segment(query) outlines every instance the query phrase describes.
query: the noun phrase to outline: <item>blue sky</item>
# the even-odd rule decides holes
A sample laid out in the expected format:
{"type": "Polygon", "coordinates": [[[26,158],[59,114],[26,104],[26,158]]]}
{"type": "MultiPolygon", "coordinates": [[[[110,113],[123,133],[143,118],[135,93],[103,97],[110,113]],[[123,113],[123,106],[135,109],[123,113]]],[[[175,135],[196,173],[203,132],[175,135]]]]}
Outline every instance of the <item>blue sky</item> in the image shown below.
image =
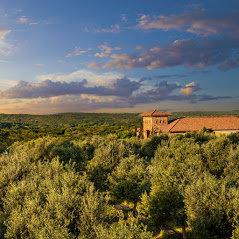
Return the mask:
{"type": "Polygon", "coordinates": [[[125,1],[108,0],[96,1],[71,0],[67,1],[55,0],[20,0],[0,0],[0,111],[6,113],[46,113],[82,111],[111,112],[137,112],[159,108],[172,111],[203,110],[230,110],[239,109],[239,2],[235,0],[226,1],[222,0],[216,1],[145,0],[125,1]]]}

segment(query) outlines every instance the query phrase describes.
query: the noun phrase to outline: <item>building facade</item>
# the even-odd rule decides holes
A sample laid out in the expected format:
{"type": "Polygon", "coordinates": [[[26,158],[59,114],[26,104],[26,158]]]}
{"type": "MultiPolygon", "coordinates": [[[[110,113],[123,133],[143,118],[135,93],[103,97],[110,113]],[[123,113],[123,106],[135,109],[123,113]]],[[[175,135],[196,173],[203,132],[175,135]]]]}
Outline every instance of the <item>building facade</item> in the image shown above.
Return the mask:
{"type": "Polygon", "coordinates": [[[188,132],[192,132],[199,131],[203,129],[207,129],[212,131],[217,135],[224,134],[228,134],[235,133],[239,132],[239,116],[228,115],[218,116],[202,116],[188,117],[180,118],[169,121],[169,117],[173,114],[169,112],[165,112],[154,110],[155,111],[142,113],[141,115],[143,118],[143,127],[142,131],[144,139],[153,135],[157,135],[161,133],[182,134],[188,132]]]}
{"type": "Polygon", "coordinates": [[[163,130],[161,129],[165,127],[169,124],[168,119],[168,117],[172,115],[170,112],[162,112],[154,110],[155,111],[150,112],[146,112],[141,114],[141,115],[143,118],[143,136],[144,138],[148,138],[150,135],[154,135],[159,133],[159,132],[163,130]]]}

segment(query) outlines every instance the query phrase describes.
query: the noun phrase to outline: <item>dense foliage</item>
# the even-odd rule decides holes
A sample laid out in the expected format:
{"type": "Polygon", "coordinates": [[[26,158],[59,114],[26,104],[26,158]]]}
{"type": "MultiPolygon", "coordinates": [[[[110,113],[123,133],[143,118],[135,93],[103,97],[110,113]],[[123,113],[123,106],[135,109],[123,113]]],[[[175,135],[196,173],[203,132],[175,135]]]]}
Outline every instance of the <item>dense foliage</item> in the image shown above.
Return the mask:
{"type": "MultiPolygon", "coordinates": [[[[66,135],[42,135],[11,141],[8,146],[2,139],[2,153],[0,157],[0,238],[22,238],[43,239],[47,238],[58,239],[64,238],[87,239],[139,239],[162,238],[221,239],[239,239],[239,134],[217,137],[209,131],[182,135],[162,135],[145,140],[138,139],[128,136],[121,137],[117,134],[100,135],[96,134],[78,137],[66,135]]],[[[21,125],[12,122],[4,126],[1,132],[7,128],[12,138],[21,125]]]]}
{"type": "Polygon", "coordinates": [[[105,136],[109,134],[114,134],[119,138],[126,138],[134,136],[136,128],[141,126],[141,119],[139,114],[117,114],[95,113],[60,113],[62,114],[48,115],[32,115],[22,114],[16,115],[0,114],[0,153],[5,151],[11,144],[17,141],[27,141],[31,139],[35,139],[46,136],[60,137],[70,139],[82,139],[87,136],[96,135],[105,136]]]}

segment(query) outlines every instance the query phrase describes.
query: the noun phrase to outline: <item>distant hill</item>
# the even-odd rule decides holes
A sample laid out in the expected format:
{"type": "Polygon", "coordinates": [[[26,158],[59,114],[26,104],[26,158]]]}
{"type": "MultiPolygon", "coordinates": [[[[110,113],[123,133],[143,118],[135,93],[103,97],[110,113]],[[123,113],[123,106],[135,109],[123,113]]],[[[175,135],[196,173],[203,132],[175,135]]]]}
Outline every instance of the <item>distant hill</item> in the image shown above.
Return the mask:
{"type": "Polygon", "coordinates": [[[179,117],[196,116],[200,116],[217,115],[239,115],[239,110],[235,110],[231,111],[197,111],[181,112],[174,112],[172,117],[176,118],[179,117]]]}
{"type": "Polygon", "coordinates": [[[106,124],[119,126],[122,125],[134,125],[140,123],[140,118],[139,114],[135,113],[79,113],[58,113],[60,114],[42,115],[16,114],[0,114],[0,122],[22,123],[26,124],[41,125],[79,125],[77,124],[96,125],[94,124],[102,125],[106,124]]]}
{"type": "MultiPolygon", "coordinates": [[[[32,125],[41,125],[56,126],[71,125],[73,126],[78,124],[91,126],[92,125],[100,125],[123,126],[133,126],[137,127],[141,125],[141,120],[140,113],[58,113],[60,114],[42,115],[18,114],[0,114],[0,123],[14,123],[32,125]]],[[[182,117],[194,116],[211,115],[239,115],[239,110],[232,111],[198,111],[178,112],[174,112],[171,119],[182,117]]],[[[5,124],[6,127],[9,124],[5,124]]]]}
{"type": "MultiPolygon", "coordinates": [[[[58,113],[60,114],[42,115],[16,114],[0,114],[0,153],[5,151],[9,146],[18,141],[26,141],[46,136],[61,137],[71,140],[76,139],[80,139],[97,135],[103,137],[112,134],[119,138],[129,138],[135,136],[135,129],[142,126],[142,119],[139,113],[58,113]]],[[[239,115],[239,111],[220,111],[212,112],[206,111],[208,112],[175,112],[171,118],[171,120],[180,117],[210,115],[239,115]]]]}
{"type": "MultiPolygon", "coordinates": [[[[132,125],[138,126],[141,121],[140,113],[57,113],[59,114],[43,115],[17,114],[0,114],[0,123],[18,123],[38,125],[56,125],[60,126],[65,125],[76,125],[80,124],[91,125],[96,125],[94,124],[102,125],[106,124],[118,126],[129,125],[134,126],[132,125]]],[[[201,111],[179,112],[174,112],[172,118],[184,117],[191,116],[214,115],[239,115],[239,110],[232,111],[201,111]]]]}

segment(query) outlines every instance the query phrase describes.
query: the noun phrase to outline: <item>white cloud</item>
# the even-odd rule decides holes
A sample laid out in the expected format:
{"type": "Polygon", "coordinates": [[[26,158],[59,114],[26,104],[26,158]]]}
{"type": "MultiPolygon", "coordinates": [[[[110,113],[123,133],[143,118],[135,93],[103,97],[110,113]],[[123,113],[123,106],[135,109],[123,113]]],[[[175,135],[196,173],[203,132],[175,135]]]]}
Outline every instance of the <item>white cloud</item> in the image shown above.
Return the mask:
{"type": "Polygon", "coordinates": [[[0,29],[0,57],[3,56],[1,57],[6,57],[11,54],[13,50],[13,46],[9,43],[8,43],[6,39],[7,35],[12,31],[8,29],[0,29]]]}
{"type": "Polygon", "coordinates": [[[55,96],[48,98],[23,99],[0,99],[0,111],[6,113],[21,113],[42,114],[64,112],[87,112],[94,111],[105,108],[106,109],[111,108],[115,108],[116,106],[121,107],[126,103],[121,101],[120,97],[108,96],[98,96],[83,94],[76,96],[69,95],[59,96],[55,96]]]}
{"type": "Polygon", "coordinates": [[[110,54],[109,53],[101,52],[99,53],[95,53],[95,55],[93,56],[100,58],[105,58],[110,57],[110,54]]]}
{"type": "Polygon", "coordinates": [[[82,29],[86,32],[93,33],[111,33],[116,34],[121,32],[121,30],[120,25],[116,24],[112,24],[114,25],[110,25],[109,27],[100,27],[94,28],[84,27],[84,29],[82,29]]]}
{"type": "Polygon", "coordinates": [[[22,16],[17,19],[17,23],[20,24],[26,25],[30,23],[30,19],[25,16],[22,16]]]}
{"type": "Polygon", "coordinates": [[[223,99],[215,101],[199,102],[193,104],[189,101],[172,101],[166,100],[164,101],[140,104],[134,106],[125,104],[120,98],[114,99],[112,97],[108,97],[100,96],[102,97],[97,97],[85,95],[78,96],[60,96],[48,98],[26,99],[0,99],[0,111],[4,113],[13,113],[48,114],[63,112],[139,112],[146,111],[150,108],[154,108],[160,106],[160,108],[169,109],[173,111],[201,110],[201,111],[206,109],[209,110],[233,110],[238,109],[238,99],[233,100],[231,99],[223,99]]]}
{"type": "Polygon", "coordinates": [[[41,68],[45,66],[45,65],[41,63],[37,63],[33,65],[36,67],[41,68]]]}
{"type": "Polygon", "coordinates": [[[195,92],[201,89],[200,88],[200,87],[198,83],[194,81],[192,82],[191,82],[185,85],[185,87],[181,88],[180,93],[183,95],[188,95],[188,96],[193,94],[195,92]]]}
{"type": "Polygon", "coordinates": [[[202,9],[195,9],[194,11],[186,12],[181,14],[175,15],[161,15],[157,16],[141,15],[139,19],[138,18],[138,23],[137,28],[147,30],[157,29],[166,31],[171,30],[186,31],[194,34],[206,36],[210,35],[221,34],[225,34],[232,35],[235,37],[239,37],[239,29],[238,25],[239,21],[239,17],[238,12],[225,13],[220,15],[212,14],[202,9]]]}
{"type": "Polygon", "coordinates": [[[105,44],[101,44],[99,47],[100,50],[106,53],[111,53],[112,51],[116,51],[121,50],[121,47],[115,46],[117,47],[110,47],[109,45],[105,44]]]}
{"type": "Polygon", "coordinates": [[[184,87],[176,83],[170,83],[164,80],[152,89],[141,89],[142,83],[132,81],[126,78],[116,80],[112,87],[85,87],[86,80],[82,82],[55,82],[45,81],[37,83],[21,82],[14,86],[6,90],[1,92],[2,98],[0,98],[0,109],[2,112],[27,113],[46,113],[63,112],[92,111],[105,109],[118,110],[121,108],[131,108],[141,104],[152,104],[157,102],[161,103],[167,101],[182,102],[186,101],[192,103],[231,99],[231,97],[224,97],[201,94],[192,94],[201,88],[199,86],[196,82],[191,82],[184,87]],[[188,89],[184,92],[179,92],[183,87],[188,89]]]}
{"type": "Polygon", "coordinates": [[[125,23],[128,22],[128,16],[126,14],[122,14],[121,17],[121,21],[125,23]]]}
{"type": "Polygon", "coordinates": [[[104,86],[87,86],[87,80],[66,82],[56,81],[47,80],[39,82],[32,82],[20,81],[15,85],[7,89],[0,92],[0,97],[3,98],[32,98],[30,99],[37,98],[48,98],[54,96],[69,95],[73,95],[88,94],[102,96],[117,96],[126,98],[132,95],[133,92],[138,90],[141,86],[141,83],[133,81],[125,77],[120,79],[116,79],[114,83],[110,85],[104,86]]]}
{"type": "Polygon", "coordinates": [[[84,50],[79,47],[75,47],[73,50],[66,54],[66,57],[80,56],[88,52],[87,50],[84,50]]]}
{"type": "Polygon", "coordinates": [[[41,22],[34,21],[31,19],[25,16],[22,16],[17,19],[17,23],[21,25],[31,25],[29,26],[36,25],[37,25],[41,22]]]}
{"type": "Polygon", "coordinates": [[[122,30],[120,30],[120,26],[118,24],[114,24],[114,25],[109,26],[111,27],[103,28],[99,28],[94,31],[97,33],[118,33],[122,30]]]}
{"type": "Polygon", "coordinates": [[[232,38],[223,39],[207,38],[200,38],[196,39],[188,39],[176,40],[164,46],[156,46],[152,48],[146,49],[143,51],[135,52],[134,54],[122,53],[107,53],[107,59],[101,62],[97,61],[89,63],[88,66],[95,69],[99,68],[118,69],[145,68],[150,70],[183,65],[187,67],[203,68],[215,65],[221,70],[228,70],[239,66],[239,58],[237,53],[239,48],[239,43],[238,39],[232,38]]]}
{"type": "Polygon", "coordinates": [[[0,42],[0,56],[6,57],[10,55],[12,51],[13,48],[12,45],[8,44],[7,42],[1,41],[0,42]]]}
{"type": "Polygon", "coordinates": [[[134,48],[137,50],[143,50],[144,48],[144,46],[140,45],[138,45],[134,48]]]}
{"type": "Polygon", "coordinates": [[[118,51],[122,49],[122,48],[117,46],[113,47],[109,46],[109,45],[105,43],[98,46],[98,47],[101,51],[100,53],[96,53],[95,56],[99,58],[103,58],[110,57],[112,52],[114,51],[118,51]]]}
{"type": "Polygon", "coordinates": [[[0,29],[0,40],[4,40],[7,35],[8,34],[12,31],[8,29],[0,29]]]}
{"type": "Polygon", "coordinates": [[[3,90],[7,89],[8,88],[12,87],[18,83],[19,82],[18,80],[6,79],[0,79],[0,89],[3,90]]]}
{"type": "Polygon", "coordinates": [[[88,86],[109,85],[115,82],[116,79],[123,78],[123,75],[119,73],[114,72],[100,73],[95,73],[91,71],[83,70],[78,70],[73,72],[67,73],[54,73],[45,75],[41,75],[37,76],[37,80],[42,81],[46,80],[66,82],[77,81],[85,79],[87,79],[87,84],[88,86]]]}

